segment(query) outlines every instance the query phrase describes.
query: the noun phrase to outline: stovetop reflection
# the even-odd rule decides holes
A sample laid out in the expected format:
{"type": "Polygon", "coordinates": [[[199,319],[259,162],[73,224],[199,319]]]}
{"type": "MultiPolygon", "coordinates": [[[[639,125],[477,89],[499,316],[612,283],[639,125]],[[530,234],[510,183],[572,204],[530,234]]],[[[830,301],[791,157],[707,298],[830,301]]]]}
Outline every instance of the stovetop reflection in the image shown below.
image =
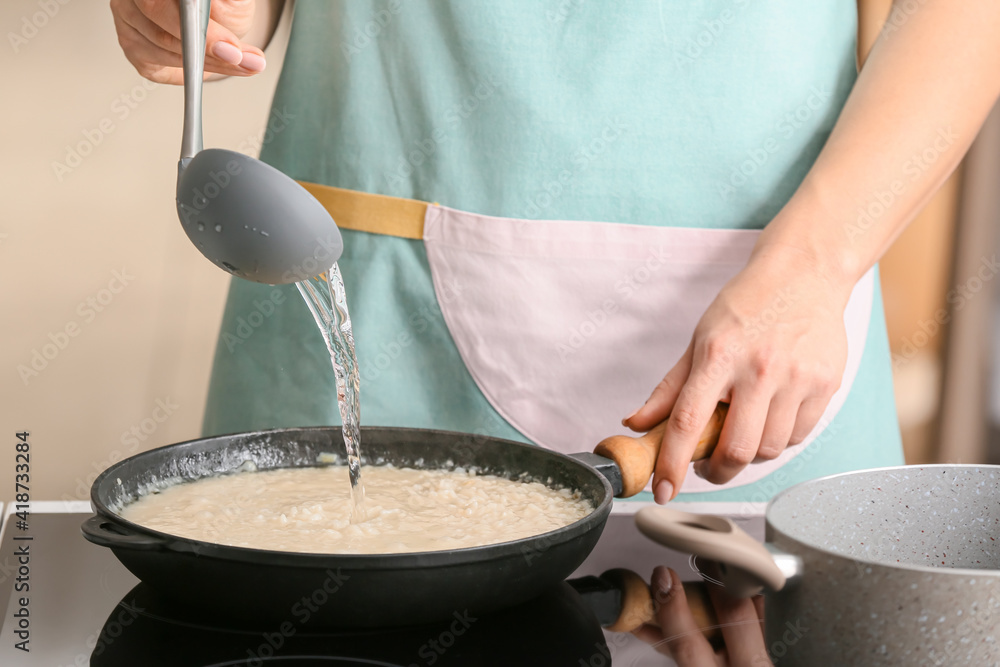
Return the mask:
{"type": "Polygon", "coordinates": [[[526,655],[539,664],[589,664],[593,654],[607,652],[600,624],[581,596],[568,584],[564,583],[534,601],[498,613],[476,617],[465,611],[455,611],[452,619],[439,623],[404,628],[350,631],[304,629],[292,618],[277,625],[254,625],[199,615],[197,610],[181,607],[162,597],[145,584],[139,584],[126,595],[107,618],[90,659],[94,667],[209,665],[385,665],[408,667],[412,665],[518,665],[526,655]]]}
{"type": "Polygon", "coordinates": [[[424,665],[611,665],[612,652],[602,628],[611,636],[628,633],[682,665],[727,664],[729,658],[742,665],[757,655],[767,659],[763,646],[761,599],[738,601],[724,594],[719,587],[707,581],[682,581],[674,570],[659,565],[654,571],[651,585],[630,569],[613,569],[600,575],[571,579],[534,600],[503,612],[477,617],[467,612],[455,612],[452,619],[441,623],[395,629],[318,631],[299,627],[292,619],[276,625],[254,624],[205,615],[163,597],[147,585],[139,583],[116,605],[100,632],[91,659],[92,667],[207,665],[244,665],[248,667],[307,664],[419,666],[424,665]]]}

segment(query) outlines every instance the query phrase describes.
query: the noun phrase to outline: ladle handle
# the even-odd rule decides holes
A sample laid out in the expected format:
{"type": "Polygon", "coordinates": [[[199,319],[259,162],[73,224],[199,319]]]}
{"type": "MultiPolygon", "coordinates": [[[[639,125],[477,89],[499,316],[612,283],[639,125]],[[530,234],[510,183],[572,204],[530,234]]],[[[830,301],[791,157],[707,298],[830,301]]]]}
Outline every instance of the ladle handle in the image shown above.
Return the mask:
{"type": "Polygon", "coordinates": [[[184,81],[184,116],[181,155],[182,162],[194,157],[203,147],[202,120],[202,88],[203,84],[207,28],[210,12],[211,0],[179,0],[184,81]]]}
{"type": "MultiPolygon", "coordinates": [[[[600,442],[595,449],[595,453],[615,461],[621,471],[623,490],[619,497],[629,497],[638,493],[644,488],[653,473],[668,420],[664,421],[642,436],[634,437],[619,435],[609,437],[600,442]]],[[[702,433],[691,461],[696,461],[709,458],[716,447],[729,406],[727,403],[719,403],[702,433]]]]}

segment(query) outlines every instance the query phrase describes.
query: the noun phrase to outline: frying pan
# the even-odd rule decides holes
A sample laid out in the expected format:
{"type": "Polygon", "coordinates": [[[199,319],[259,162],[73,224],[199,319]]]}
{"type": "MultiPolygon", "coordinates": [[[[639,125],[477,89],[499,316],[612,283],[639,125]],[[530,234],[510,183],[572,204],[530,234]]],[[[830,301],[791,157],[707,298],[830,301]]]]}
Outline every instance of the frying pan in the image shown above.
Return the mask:
{"type": "MultiPolygon", "coordinates": [[[[537,536],[478,547],[415,553],[363,555],[308,554],[238,547],[180,537],[146,528],[120,517],[119,510],[149,488],[247,469],[249,461],[260,470],[318,465],[321,459],[343,463],[342,430],[330,427],[282,429],[193,440],[144,452],[112,465],[93,482],[90,499],[96,514],[81,525],[85,539],[110,549],[129,571],[164,595],[238,618],[269,619],[309,626],[377,627],[446,619],[465,610],[477,614],[513,606],[534,597],[562,581],[585,559],[597,542],[611,508],[613,495],[631,495],[641,490],[652,473],[663,425],[639,438],[617,436],[603,441],[596,452],[567,456],[535,446],[493,438],[441,431],[399,428],[362,428],[365,464],[428,469],[474,468],[482,474],[539,481],[551,487],[576,489],[595,508],[589,515],[567,526],[537,536]]],[[[695,458],[708,456],[717,441],[726,406],[720,405],[702,436],[695,458]]]]}

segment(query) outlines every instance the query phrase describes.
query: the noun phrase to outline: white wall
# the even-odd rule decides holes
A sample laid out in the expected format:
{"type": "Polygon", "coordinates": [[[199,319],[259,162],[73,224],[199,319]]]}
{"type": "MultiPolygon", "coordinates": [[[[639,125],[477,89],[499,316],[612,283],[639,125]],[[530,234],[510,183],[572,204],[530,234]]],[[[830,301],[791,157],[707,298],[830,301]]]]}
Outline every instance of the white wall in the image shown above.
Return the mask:
{"type": "MultiPolygon", "coordinates": [[[[85,498],[92,478],[112,461],[132,452],[197,437],[228,277],[201,257],[185,236],[175,215],[173,196],[181,128],[182,95],[179,88],[154,85],[141,79],[119,50],[108,3],[88,0],[5,0],[0,5],[0,71],[2,75],[0,114],[0,202],[0,485],[0,500],[13,499],[15,431],[31,432],[31,494],[33,499],[85,498]],[[17,366],[31,367],[34,350],[54,356],[38,374],[23,380],[17,366]],[[142,443],[122,441],[132,427],[141,425],[153,431],[142,443]],[[151,422],[158,400],[176,406],[163,423],[151,422]],[[74,324],[78,333],[61,341],[65,348],[43,347],[74,324]],[[116,295],[106,290],[118,271],[129,281],[116,295]],[[87,155],[57,171],[56,163],[66,164],[70,146],[87,155]],[[87,298],[113,298],[98,312],[86,305],[87,298]]],[[[254,152],[263,131],[285,41],[283,29],[268,52],[268,71],[256,77],[207,84],[205,94],[205,145],[254,152]]]]}

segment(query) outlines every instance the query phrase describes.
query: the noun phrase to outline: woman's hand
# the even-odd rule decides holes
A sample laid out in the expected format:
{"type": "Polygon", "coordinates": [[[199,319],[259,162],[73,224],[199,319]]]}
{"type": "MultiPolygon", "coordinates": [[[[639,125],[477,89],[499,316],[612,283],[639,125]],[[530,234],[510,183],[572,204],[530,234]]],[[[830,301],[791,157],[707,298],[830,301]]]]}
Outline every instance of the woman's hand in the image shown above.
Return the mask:
{"type": "Polygon", "coordinates": [[[707,584],[708,595],[722,635],[723,646],[717,649],[704,637],[704,628],[699,626],[689,606],[682,582],[676,572],[664,566],[658,566],[652,575],[651,592],[655,601],[655,620],[632,631],[634,635],[673,659],[679,667],[729,666],[760,667],[773,664],[766,648],[763,630],[763,596],[750,599],[738,599],[728,595],[717,585],[707,584]]]}
{"type": "MultiPolygon", "coordinates": [[[[177,0],[111,0],[111,8],[120,44],[127,58],[142,76],[154,82],[178,85],[183,83],[180,31],[179,4],[177,0]]],[[[255,0],[214,0],[211,4],[211,13],[207,30],[205,67],[207,80],[211,73],[228,76],[249,76],[265,70],[265,59],[262,49],[242,41],[253,25],[256,6],[255,0]]]]}
{"type": "Polygon", "coordinates": [[[635,431],[647,431],[670,415],[654,475],[653,487],[656,501],[663,504],[677,495],[701,433],[719,400],[731,403],[718,445],[710,459],[696,463],[695,473],[716,484],[726,483],[751,462],[777,458],[789,444],[800,443],[814,427],[840,384],[848,353],[843,315],[853,284],[822,274],[808,257],[793,250],[757,246],[747,266],[724,287],[698,323],[687,351],[667,374],[641,408],[623,422],[635,431]]]}

